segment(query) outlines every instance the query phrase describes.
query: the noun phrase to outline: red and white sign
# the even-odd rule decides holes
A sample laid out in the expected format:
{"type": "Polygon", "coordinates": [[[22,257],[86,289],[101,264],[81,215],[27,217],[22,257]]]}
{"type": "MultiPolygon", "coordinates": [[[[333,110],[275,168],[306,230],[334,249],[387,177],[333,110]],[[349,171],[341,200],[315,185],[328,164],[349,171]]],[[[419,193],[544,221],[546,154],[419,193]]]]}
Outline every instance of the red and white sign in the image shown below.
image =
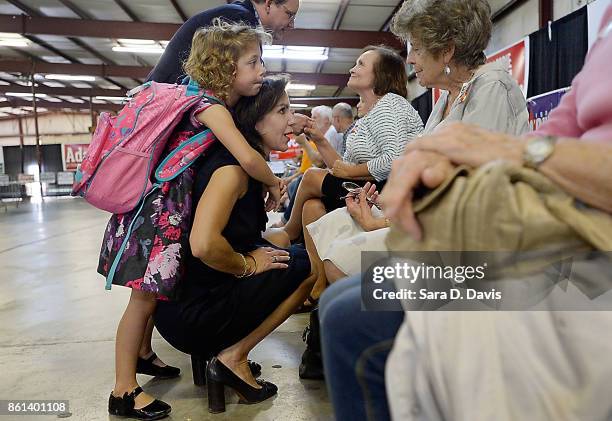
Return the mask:
{"type": "Polygon", "coordinates": [[[285,151],[270,151],[270,160],[286,160],[295,158],[298,155],[301,148],[296,142],[294,137],[291,135],[288,145],[288,149],[285,151]]]}
{"type": "Polygon", "coordinates": [[[62,154],[63,166],[65,171],[76,171],[78,166],[82,161],[88,148],[89,144],[62,144],[62,154]]]}
{"type": "MultiPolygon", "coordinates": [[[[502,61],[507,63],[509,73],[510,73],[517,82],[526,96],[528,86],[529,64],[529,37],[526,37],[518,42],[495,53],[487,57],[487,63],[502,61]]],[[[434,105],[441,96],[441,90],[435,88],[432,90],[433,100],[434,105]]]]}

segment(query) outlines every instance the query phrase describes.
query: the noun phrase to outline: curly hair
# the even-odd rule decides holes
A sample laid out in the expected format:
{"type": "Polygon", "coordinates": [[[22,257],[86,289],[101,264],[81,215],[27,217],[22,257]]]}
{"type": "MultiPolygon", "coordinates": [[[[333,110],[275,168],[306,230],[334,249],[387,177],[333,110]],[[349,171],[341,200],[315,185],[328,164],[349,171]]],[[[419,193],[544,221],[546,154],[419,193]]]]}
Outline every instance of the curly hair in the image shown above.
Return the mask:
{"type": "Polygon", "coordinates": [[[492,31],[491,8],[487,0],[406,0],[393,18],[390,30],[397,36],[405,41],[414,40],[418,41],[425,50],[437,58],[453,44],[455,49],[453,58],[454,62],[472,69],[486,62],[486,58],[484,52],[490,40],[492,31]]]}
{"type": "Polygon", "coordinates": [[[408,94],[407,89],[407,85],[408,81],[405,61],[397,52],[385,46],[368,46],[363,49],[362,53],[369,51],[374,51],[378,54],[378,59],[374,65],[373,71],[374,73],[374,85],[373,90],[376,95],[382,96],[388,93],[394,93],[406,98],[408,94]]]}
{"type": "Polygon", "coordinates": [[[264,78],[261,89],[256,96],[246,97],[242,97],[238,102],[234,108],[234,119],[237,127],[247,140],[252,147],[263,154],[263,138],[255,128],[256,124],[268,113],[273,110],[277,104],[286,92],[286,87],[290,80],[287,75],[276,75],[264,78]]]}
{"type": "Polygon", "coordinates": [[[186,74],[194,80],[201,86],[211,90],[222,100],[227,100],[234,78],[238,60],[241,56],[246,46],[256,42],[259,46],[271,43],[273,37],[260,28],[253,28],[245,24],[230,24],[218,18],[213,21],[213,26],[199,29],[194,35],[189,56],[183,65],[186,74]]]}

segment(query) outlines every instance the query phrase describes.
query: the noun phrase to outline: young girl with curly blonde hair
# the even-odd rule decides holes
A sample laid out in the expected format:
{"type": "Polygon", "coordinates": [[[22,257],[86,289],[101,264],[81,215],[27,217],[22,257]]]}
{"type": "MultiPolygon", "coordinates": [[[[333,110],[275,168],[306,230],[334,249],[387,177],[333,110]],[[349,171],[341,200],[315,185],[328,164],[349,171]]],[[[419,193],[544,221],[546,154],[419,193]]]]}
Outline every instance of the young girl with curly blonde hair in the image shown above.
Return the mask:
{"type": "MultiPolygon", "coordinates": [[[[280,198],[282,185],[280,179],[274,176],[261,154],[252,148],[235,125],[230,111],[241,97],[257,95],[262,85],[265,69],[261,56],[262,44],[271,42],[271,37],[262,30],[239,24],[228,24],[217,21],[213,26],[199,30],[193,38],[191,52],[183,66],[187,74],[209,96],[186,113],[171,137],[168,148],[173,147],[186,139],[207,129],[229,150],[248,174],[266,185],[269,194],[268,209],[275,206],[280,198]]],[[[154,270],[151,266],[152,256],[158,256],[162,237],[157,235],[143,239],[141,233],[139,238],[129,244],[130,251],[122,264],[120,276],[114,278],[112,283],[132,287],[130,300],[118,326],[115,349],[116,377],[115,386],[109,398],[109,414],[149,420],[164,418],[171,412],[171,406],[144,393],[137,383],[136,372],[165,378],[176,377],[181,372],[178,368],[167,366],[156,356],[151,347],[151,338],[153,327],[152,315],[156,306],[156,300],[167,298],[160,294],[164,279],[157,279],[158,283],[153,282],[150,273],[153,269],[156,275],[173,272],[179,263],[158,259],[154,270]],[[136,267],[144,261],[148,267],[144,278],[130,279],[131,257],[136,267]],[[159,284],[159,289],[152,288],[159,284]]],[[[184,210],[182,214],[166,215],[153,219],[154,212],[142,212],[146,223],[156,226],[164,226],[174,223],[173,232],[189,231],[191,220],[190,193],[186,193],[176,199],[176,208],[184,210]]],[[[101,255],[99,272],[104,273],[112,256],[114,239],[122,234],[123,215],[114,215],[107,229],[101,255]]],[[[187,175],[173,184],[165,183],[161,190],[165,195],[178,184],[191,182],[187,175]]],[[[159,204],[151,203],[152,210],[159,204]]]]}

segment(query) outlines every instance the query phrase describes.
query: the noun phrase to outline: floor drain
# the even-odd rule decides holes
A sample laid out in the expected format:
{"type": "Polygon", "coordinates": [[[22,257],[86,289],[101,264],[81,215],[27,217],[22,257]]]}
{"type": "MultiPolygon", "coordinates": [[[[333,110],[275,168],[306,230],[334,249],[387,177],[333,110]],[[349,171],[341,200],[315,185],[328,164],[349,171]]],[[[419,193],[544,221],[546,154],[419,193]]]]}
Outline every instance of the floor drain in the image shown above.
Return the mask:
{"type": "Polygon", "coordinates": [[[273,365],[272,368],[282,368],[282,366],[280,365],[273,365]]]}

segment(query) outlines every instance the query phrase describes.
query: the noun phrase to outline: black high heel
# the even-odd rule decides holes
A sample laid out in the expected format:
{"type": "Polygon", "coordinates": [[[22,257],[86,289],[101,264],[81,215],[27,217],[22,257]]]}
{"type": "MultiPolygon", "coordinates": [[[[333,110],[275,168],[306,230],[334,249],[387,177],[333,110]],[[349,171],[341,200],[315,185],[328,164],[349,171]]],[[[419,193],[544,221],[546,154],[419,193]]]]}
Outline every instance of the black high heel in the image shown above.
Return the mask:
{"type": "Polygon", "coordinates": [[[258,389],[251,386],[239,377],[222,363],[214,356],[210,361],[207,368],[208,397],[209,413],[216,413],[225,412],[225,402],[224,387],[227,386],[235,390],[241,398],[239,403],[248,404],[252,404],[261,402],[275,395],[278,389],[277,386],[272,383],[261,380],[256,381],[262,387],[258,389]]]}
{"type": "Polygon", "coordinates": [[[145,407],[138,409],[134,408],[136,396],[143,392],[142,387],[138,387],[129,394],[127,392],[121,397],[116,397],[111,393],[109,398],[108,409],[109,414],[117,416],[127,417],[142,420],[158,420],[167,417],[171,411],[171,406],[160,400],[156,399],[145,407]]]}
{"type": "Polygon", "coordinates": [[[145,359],[138,357],[136,371],[139,374],[144,374],[157,377],[163,379],[168,379],[178,377],[180,374],[180,370],[179,368],[167,365],[164,367],[158,366],[153,363],[158,356],[154,353],[149,358],[145,359]]]}

